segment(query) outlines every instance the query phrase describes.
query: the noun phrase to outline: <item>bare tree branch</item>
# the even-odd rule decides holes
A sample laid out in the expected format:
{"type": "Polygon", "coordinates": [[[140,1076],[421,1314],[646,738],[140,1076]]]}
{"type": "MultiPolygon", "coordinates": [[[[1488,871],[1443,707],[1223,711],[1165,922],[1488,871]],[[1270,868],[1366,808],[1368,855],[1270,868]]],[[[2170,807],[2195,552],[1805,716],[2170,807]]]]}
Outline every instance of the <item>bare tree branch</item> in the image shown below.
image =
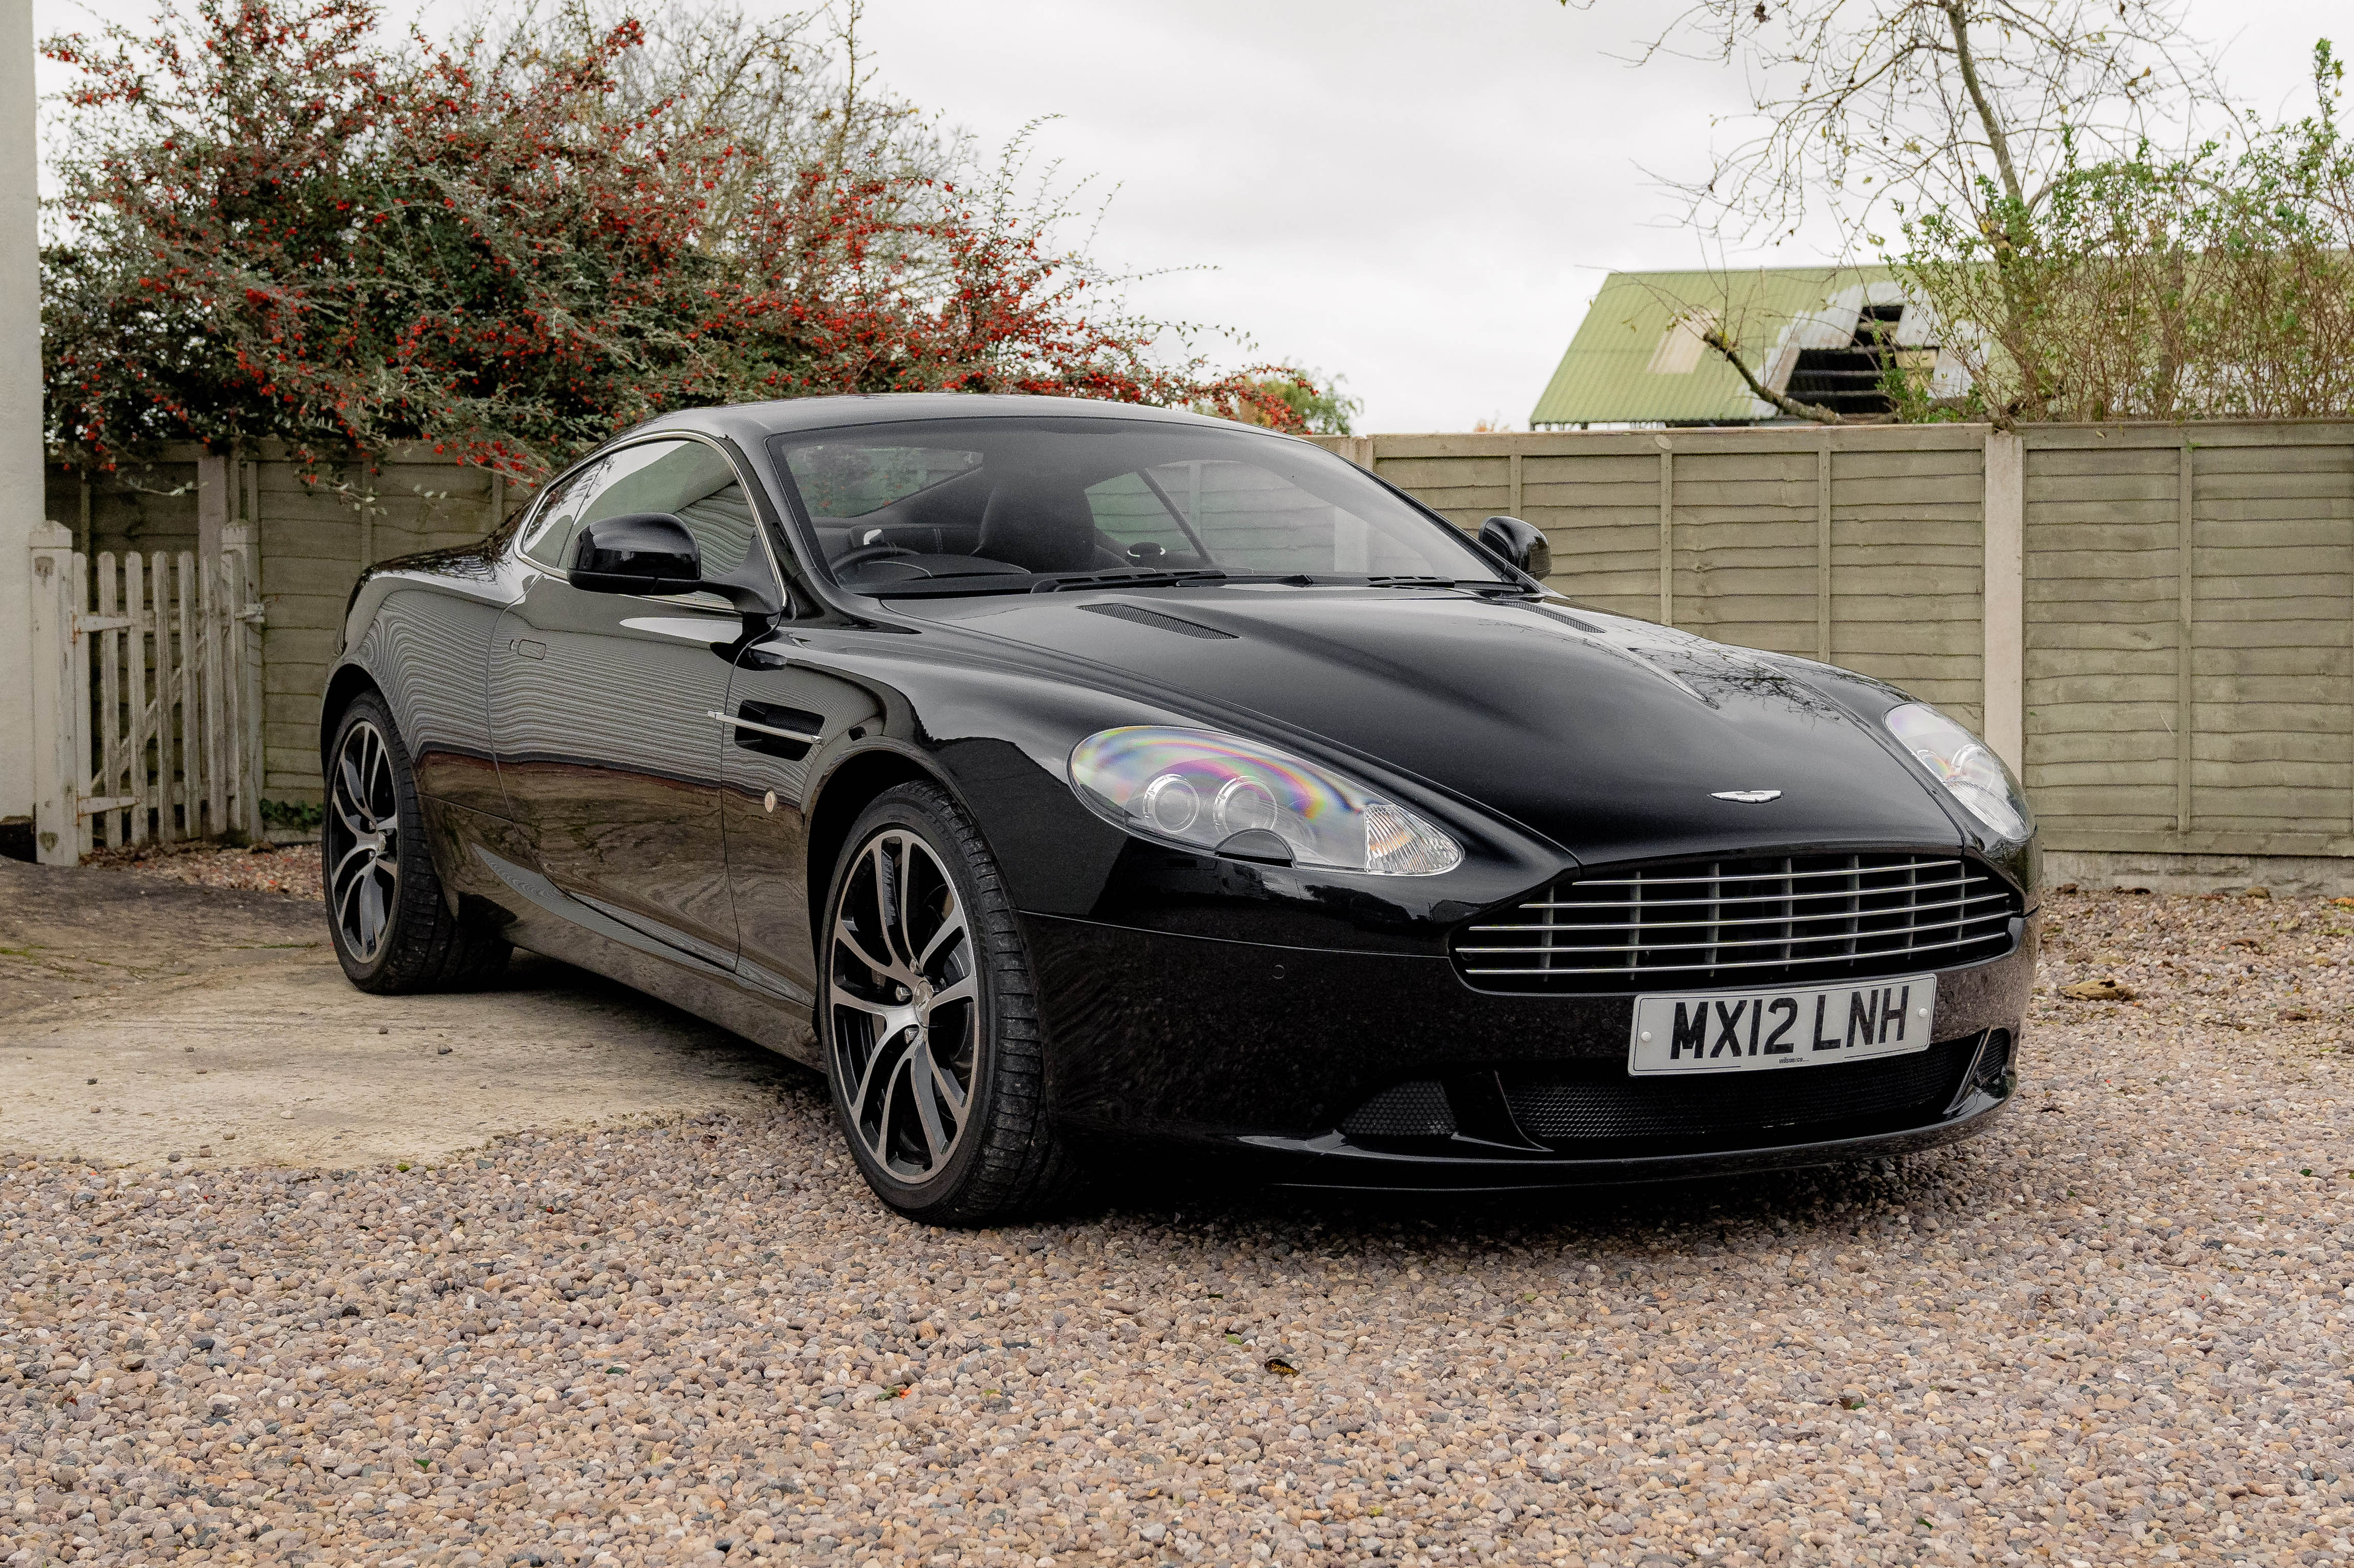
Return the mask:
{"type": "Polygon", "coordinates": [[[1812,217],[1829,216],[1844,241],[1878,249],[1908,215],[1930,207],[1990,219],[1998,204],[2032,217],[2072,141],[2085,160],[2125,154],[2148,138],[2179,135],[2189,146],[2199,119],[2220,101],[2209,52],[2182,27],[2182,0],[1691,0],[1632,56],[1635,64],[1664,54],[1738,63],[1750,81],[1749,134],[1719,150],[1704,176],[1666,180],[1693,221],[1731,238],[1789,235],[1812,217]]]}
{"type": "Polygon", "coordinates": [[[1733,367],[1754,396],[1789,416],[1828,425],[1842,424],[1847,422],[1838,411],[1794,398],[1762,383],[1743,360],[1734,344],[1729,341],[1722,329],[1712,328],[1702,333],[1702,341],[1721,355],[1733,367]]]}

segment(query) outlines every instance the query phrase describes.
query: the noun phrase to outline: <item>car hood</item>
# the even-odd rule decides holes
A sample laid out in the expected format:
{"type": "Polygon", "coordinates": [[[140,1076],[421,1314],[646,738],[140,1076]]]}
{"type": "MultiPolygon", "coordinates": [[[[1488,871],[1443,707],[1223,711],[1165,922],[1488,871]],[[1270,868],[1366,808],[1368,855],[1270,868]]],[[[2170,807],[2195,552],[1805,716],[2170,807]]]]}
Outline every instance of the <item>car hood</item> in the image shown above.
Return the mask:
{"type": "Polygon", "coordinates": [[[936,600],[907,608],[917,617],[1116,670],[1165,692],[1174,708],[1204,702],[1246,711],[1393,766],[1544,835],[1582,860],[1717,853],[1762,847],[1960,846],[1962,835],[1928,781],[1867,721],[1830,694],[1836,683],[1870,686],[1841,673],[1749,652],[1652,625],[1551,604],[1441,592],[1231,586],[1184,589],[936,600]],[[1719,791],[1772,791],[1775,799],[1750,802],[1717,799],[1719,791]]]}

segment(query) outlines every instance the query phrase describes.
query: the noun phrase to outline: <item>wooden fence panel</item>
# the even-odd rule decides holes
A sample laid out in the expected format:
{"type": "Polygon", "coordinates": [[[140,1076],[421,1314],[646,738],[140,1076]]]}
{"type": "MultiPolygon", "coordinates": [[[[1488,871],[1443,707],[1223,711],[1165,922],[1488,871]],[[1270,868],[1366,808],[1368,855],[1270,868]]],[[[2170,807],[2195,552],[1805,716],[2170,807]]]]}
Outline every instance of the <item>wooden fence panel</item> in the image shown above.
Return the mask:
{"type": "MultiPolygon", "coordinates": [[[[2021,770],[2052,849],[2186,853],[2354,854],[2354,424],[2294,423],[2027,428],[2018,514],[2023,557],[2004,582],[2025,618],[2004,659],[2018,673],[2009,712],[2024,711],[2021,770]]],[[[1370,437],[1327,440],[1469,528],[1491,511],[1512,511],[1545,530],[1553,546],[1553,585],[1602,610],[1671,623],[1743,645],[1817,656],[1886,679],[1979,726],[1988,721],[1988,430],[1944,426],[1370,437]]]]}
{"type": "Polygon", "coordinates": [[[361,569],[387,559],[478,540],[497,526],[510,496],[519,501],[525,492],[483,471],[440,461],[414,461],[397,454],[387,461],[307,476],[292,463],[271,460],[246,465],[250,525],[260,543],[260,588],[267,613],[261,634],[260,728],[268,800],[316,802],[322,799],[318,758],[319,702],[337,648],[341,617],[361,569]]]}
{"type": "MultiPolygon", "coordinates": [[[[2025,712],[2022,772],[2052,849],[2354,853],[2354,424],[2031,427],[2022,435],[2022,562],[2001,580],[2024,604],[2023,665],[2014,620],[2004,690],[2025,712]]],[[[1324,439],[1469,531],[1490,514],[1520,514],[1552,540],[1555,587],[1600,609],[1672,624],[1735,643],[1822,658],[1890,680],[1975,726],[1988,724],[1988,431],[1976,426],[1504,433],[1324,439]]],[[[49,515],[78,528],[77,545],[117,556],[116,614],[147,618],[150,658],[122,660],[109,711],[154,710],[152,768],[133,766],[127,731],[114,777],[134,794],[143,774],[165,797],[120,812],[180,832],[179,779],[199,781],[198,820],[216,819],[209,747],[255,734],[272,799],[317,800],[317,705],[353,580],[366,563],[482,537],[523,492],[420,452],[307,478],[273,452],[239,464],[231,516],[255,544],[254,581],[267,611],[259,630],[228,630],[210,667],[203,633],[181,646],[177,556],[197,549],[193,449],[121,476],[49,473],[49,515]],[[179,734],[160,720],[192,705],[200,721],[193,751],[159,760],[179,734]]],[[[225,579],[195,589],[242,603],[225,579]]]]}
{"type": "Polygon", "coordinates": [[[1830,465],[1831,556],[1829,661],[1895,683],[1977,728],[1984,723],[1984,463],[1982,448],[1938,444],[1919,450],[1882,447],[1832,451],[1830,465]]]}

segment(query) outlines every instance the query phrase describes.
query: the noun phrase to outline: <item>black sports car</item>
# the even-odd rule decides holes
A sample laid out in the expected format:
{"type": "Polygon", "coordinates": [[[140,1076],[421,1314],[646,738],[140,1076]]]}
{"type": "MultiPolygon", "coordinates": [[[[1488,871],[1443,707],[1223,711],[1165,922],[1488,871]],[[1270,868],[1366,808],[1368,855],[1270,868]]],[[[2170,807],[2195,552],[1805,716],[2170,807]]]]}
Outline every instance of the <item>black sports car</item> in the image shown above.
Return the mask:
{"type": "Polygon", "coordinates": [[[1310,443],[1185,414],[1055,399],[900,395],[682,412],[631,431],[567,471],[484,545],[379,566],[355,589],[323,710],[328,900],[335,948],[355,984],[386,992],[480,979],[519,946],[620,979],[823,1070],[856,1163],[886,1203],[936,1223],[973,1223],[1051,1202],[1087,1166],[1203,1154],[1295,1184],[1504,1188],[1770,1168],[1919,1148],[1975,1131],[2009,1098],[2035,956],[2038,850],[2019,788],[1963,727],[1877,680],[1584,609],[1542,587],[1543,535],[1516,519],[1490,518],[1477,544],[1408,497],[1310,443]]]}

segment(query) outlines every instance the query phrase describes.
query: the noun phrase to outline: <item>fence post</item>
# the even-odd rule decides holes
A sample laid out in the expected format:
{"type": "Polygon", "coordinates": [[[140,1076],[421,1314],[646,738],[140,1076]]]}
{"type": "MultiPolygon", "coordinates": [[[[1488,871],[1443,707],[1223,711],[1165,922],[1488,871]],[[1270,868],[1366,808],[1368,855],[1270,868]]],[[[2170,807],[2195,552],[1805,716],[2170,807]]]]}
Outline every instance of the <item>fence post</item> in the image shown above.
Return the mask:
{"type": "MultiPolygon", "coordinates": [[[[111,628],[97,632],[93,647],[100,659],[97,746],[101,771],[94,792],[104,797],[120,797],[124,771],[120,668],[124,640],[121,628],[111,628]]],[[[97,555],[96,609],[100,620],[116,620],[117,566],[111,551],[97,555]]],[[[122,812],[110,810],[102,815],[110,847],[120,847],[127,837],[127,823],[122,812]]]]}
{"type": "Polygon", "coordinates": [[[2176,716],[2177,832],[2188,834],[2191,829],[2193,811],[2193,706],[2195,607],[2194,542],[2195,465],[2193,443],[2185,436],[2179,449],[2178,495],[2178,598],[2176,716]]]}
{"type": "Polygon", "coordinates": [[[2023,442],[2017,433],[1993,429],[1986,437],[1984,456],[1983,733],[1988,745],[2017,776],[2024,777],[2024,506],[2023,442]]]}
{"type": "Polygon", "coordinates": [[[175,747],[181,730],[175,721],[175,692],[169,556],[161,551],[151,554],[149,585],[153,607],[154,686],[153,730],[156,740],[157,761],[155,800],[157,810],[157,839],[164,842],[175,842],[184,836],[175,811],[178,762],[175,747]]]}
{"type": "Polygon", "coordinates": [[[125,606],[131,623],[128,632],[126,668],[130,726],[128,747],[129,791],[134,799],[129,842],[143,845],[153,832],[148,814],[154,803],[154,790],[149,781],[147,744],[155,727],[147,687],[148,634],[153,618],[147,600],[143,557],[136,550],[127,552],[123,560],[125,606]]]}
{"type": "Polygon", "coordinates": [[[1817,658],[1825,664],[1831,662],[1833,615],[1832,568],[1833,545],[1832,463],[1832,438],[1828,426],[1822,430],[1818,456],[1818,535],[1817,658]]]}
{"type": "Polygon", "coordinates": [[[61,620],[67,634],[66,687],[61,694],[60,709],[74,715],[67,802],[71,812],[73,863],[77,863],[94,848],[93,826],[86,805],[96,791],[91,742],[94,735],[95,702],[92,693],[90,658],[93,638],[81,621],[90,617],[90,591],[87,557],[77,551],[64,556],[66,614],[61,620]]]}
{"type": "Polygon", "coordinates": [[[260,811],[261,765],[261,625],[254,524],[249,521],[230,525],[225,535],[225,577],[229,620],[228,633],[236,655],[229,665],[236,680],[229,706],[236,722],[232,746],[237,761],[235,821],[257,842],[266,831],[260,811]]]}
{"type": "Polygon", "coordinates": [[[201,621],[197,619],[195,557],[190,552],[179,552],[174,561],[180,705],[179,750],[182,762],[183,829],[185,837],[194,841],[204,837],[200,696],[201,621]]]}
{"type": "Polygon", "coordinates": [[[223,598],[219,555],[199,563],[196,598],[203,662],[201,673],[202,739],[207,785],[207,837],[220,838],[228,831],[227,782],[224,778],[222,750],[228,620],[223,598]]]}
{"type": "Polygon", "coordinates": [[[1653,438],[1659,450],[1658,498],[1659,514],[1659,621],[1663,626],[1672,628],[1674,621],[1673,564],[1674,471],[1672,442],[1664,435],[1653,438]]]}
{"type": "Polygon", "coordinates": [[[87,751],[81,743],[81,720],[89,706],[87,693],[72,688],[72,531],[47,521],[31,529],[30,571],[35,844],[40,864],[77,864],[80,854],[80,773],[87,751]]]}

